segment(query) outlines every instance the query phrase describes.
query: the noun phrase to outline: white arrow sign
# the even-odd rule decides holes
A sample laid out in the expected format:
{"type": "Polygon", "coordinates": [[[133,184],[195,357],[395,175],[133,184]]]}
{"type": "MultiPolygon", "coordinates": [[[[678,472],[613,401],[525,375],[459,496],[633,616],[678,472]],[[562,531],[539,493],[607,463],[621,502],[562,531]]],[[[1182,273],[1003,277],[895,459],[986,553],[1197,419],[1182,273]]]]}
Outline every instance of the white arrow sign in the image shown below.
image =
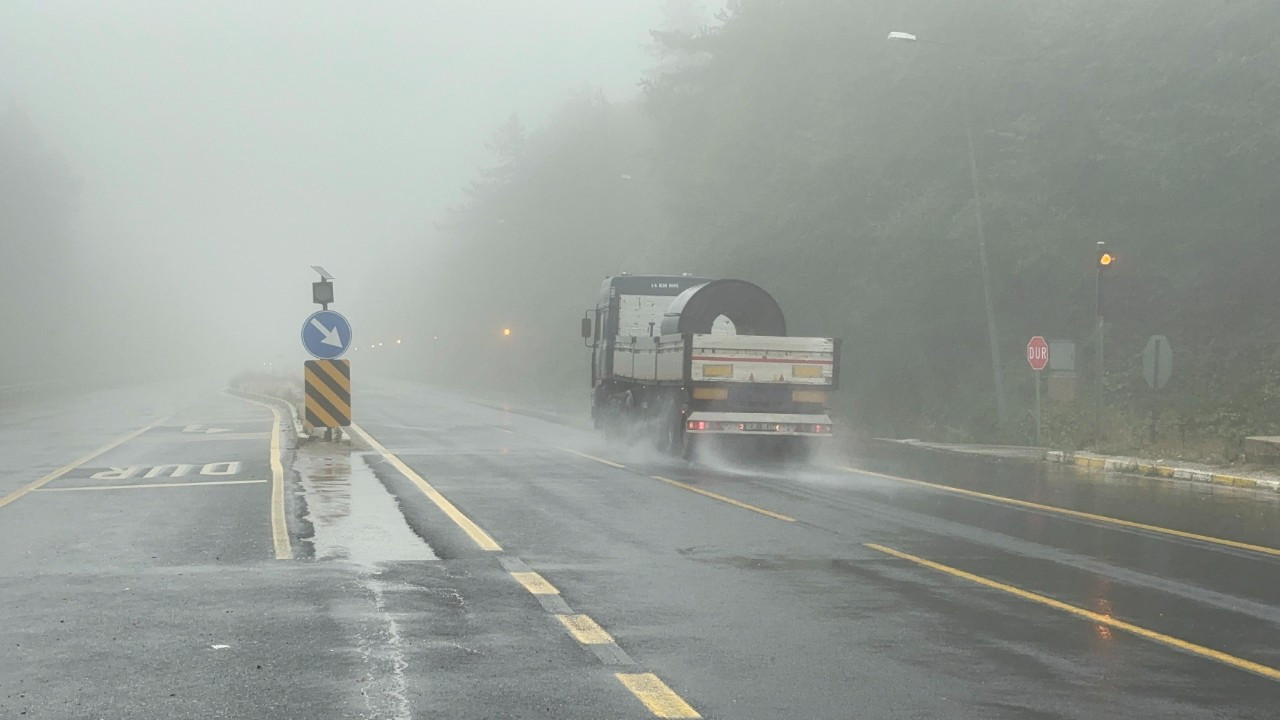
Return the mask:
{"type": "Polygon", "coordinates": [[[322,332],[324,336],[321,343],[336,347],[342,347],[343,345],[336,327],[332,328],[327,328],[317,319],[311,319],[311,325],[322,332]]]}

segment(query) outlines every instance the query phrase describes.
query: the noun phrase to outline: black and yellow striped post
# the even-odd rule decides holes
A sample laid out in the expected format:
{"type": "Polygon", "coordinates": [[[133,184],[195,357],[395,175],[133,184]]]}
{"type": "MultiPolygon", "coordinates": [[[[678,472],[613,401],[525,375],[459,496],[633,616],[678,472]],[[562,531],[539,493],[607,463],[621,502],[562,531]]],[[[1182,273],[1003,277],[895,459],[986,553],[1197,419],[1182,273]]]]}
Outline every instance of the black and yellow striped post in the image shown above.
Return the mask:
{"type": "Polygon", "coordinates": [[[351,420],[350,361],[345,359],[306,361],[304,366],[305,388],[305,422],[308,433],[313,428],[336,428],[350,426],[351,420]]]}

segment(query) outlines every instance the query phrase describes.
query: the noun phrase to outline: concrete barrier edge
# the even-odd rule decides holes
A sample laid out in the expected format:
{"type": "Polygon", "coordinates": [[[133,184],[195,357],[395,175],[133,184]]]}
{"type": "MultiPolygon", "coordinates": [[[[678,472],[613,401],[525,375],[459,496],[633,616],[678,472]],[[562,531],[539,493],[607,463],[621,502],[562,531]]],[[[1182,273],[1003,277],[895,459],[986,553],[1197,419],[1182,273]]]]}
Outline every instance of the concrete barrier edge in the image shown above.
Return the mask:
{"type": "Polygon", "coordinates": [[[1141,474],[1145,476],[1201,482],[1237,487],[1262,489],[1280,493],[1280,480],[1248,477],[1166,465],[1141,461],[1133,458],[1096,456],[1091,454],[1066,451],[1047,451],[1044,456],[1047,461],[1072,465],[1087,471],[1105,471],[1141,474]]]}

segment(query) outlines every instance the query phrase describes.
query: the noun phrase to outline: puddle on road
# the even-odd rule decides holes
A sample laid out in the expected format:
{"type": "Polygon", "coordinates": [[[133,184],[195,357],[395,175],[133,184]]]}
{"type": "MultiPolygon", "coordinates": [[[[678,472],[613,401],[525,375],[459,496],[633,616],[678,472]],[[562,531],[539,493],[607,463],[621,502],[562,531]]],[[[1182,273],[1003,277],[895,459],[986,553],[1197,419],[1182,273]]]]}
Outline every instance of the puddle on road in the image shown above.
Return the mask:
{"type": "Polygon", "coordinates": [[[371,568],[387,562],[438,560],[432,548],[409,528],[393,497],[377,479],[362,454],[340,445],[311,443],[298,450],[294,463],[306,500],[307,518],[314,530],[312,541],[317,560],[343,560],[371,568]]]}

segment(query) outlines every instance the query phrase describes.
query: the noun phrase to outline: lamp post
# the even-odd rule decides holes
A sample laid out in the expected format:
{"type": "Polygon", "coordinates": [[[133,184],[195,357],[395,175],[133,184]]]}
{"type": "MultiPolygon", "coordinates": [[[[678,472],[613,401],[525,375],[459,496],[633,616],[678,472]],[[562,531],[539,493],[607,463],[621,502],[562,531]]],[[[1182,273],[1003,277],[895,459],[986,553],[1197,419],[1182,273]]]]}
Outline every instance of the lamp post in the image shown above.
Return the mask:
{"type": "MultiPolygon", "coordinates": [[[[971,190],[973,195],[985,313],[990,350],[997,417],[1002,426],[1007,420],[1007,411],[1003,383],[1003,369],[1000,361],[999,344],[993,306],[990,273],[986,253],[985,227],[979,188],[969,95],[966,90],[963,97],[965,127],[971,190]]],[[[887,40],[894,41],[916,42],[954,48],[951,44],[919,38],[913,34],[902,32],[889,32],[887,40]]]]}

